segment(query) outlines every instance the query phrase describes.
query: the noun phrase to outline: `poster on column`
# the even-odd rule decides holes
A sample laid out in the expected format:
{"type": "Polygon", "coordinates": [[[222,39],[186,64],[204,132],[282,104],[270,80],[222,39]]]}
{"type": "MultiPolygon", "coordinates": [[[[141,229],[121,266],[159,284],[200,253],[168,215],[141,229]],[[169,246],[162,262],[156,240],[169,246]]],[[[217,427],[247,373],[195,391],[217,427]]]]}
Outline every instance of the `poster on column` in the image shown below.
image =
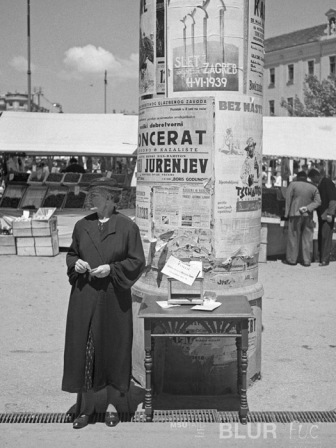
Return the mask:
{"type": "Polygon", "coordinates": [[[139,40],[139,91],[140,97],[144,95],[153,95],[155,92],[155,74],[156,70],[155,65],[155,61],[156,17],[156,0],[140,0],[140,24],[139,29],[140,33],[139,40]]]}
{"type": "Polygon", "coordinates": [[[263,92],[263,78],[264,56],[264,34],[265,12],[265,1],[261,0],[250,0],[249,4],[248,31],[249,38],[248,39],[249,45],[248,52],[249,76],[247,92],[248,94],[253,95],[262,96],[263,92]]]}
{"type": "Polygon", "coordinates": [[[193,92],[212,91],[243,92],[243,75],[246,70],[244,66],[246,49],[246,20],[247,12],[245,0],[201,0],[169,0],[167,10],[167,25],[168,61],[169,67],[168,96],[172,96],[176,92],[193,92]]]}
{"type": "Polygon", "coordinates": [[[201,186],[185,185],[166,186],[154,186],[153,191],[153,234],[156,238],[161,239],[163,235],[170,235],[173,241],[170,246],[170,250],[179,258],[199,257],[209,255],[211,248],[211,193],[201,186]]]}
{"type": "Polygon", "coordinates": [[[213,98],[180,98],[182,99],[152,100],[145,100],[141,102],[139,110],[139,128],[137,166],[137,179],[146,182],[165,182],[174,183],[178,182],[197,183],[204,183],[211,177],[212,167],[211,157],[213,144],[213,124],[214,102],[213,98]]]}
{"type": "Polygon", "coordinates": [[[151,187],[143,184],[138,184],[136,190],[136,222],[139,228],[141,236],[151,236],[151,230],[152,200],[151,187]]]}
{"type": "Polygon", "coordinates": [[[165,13],[164,0],[157,0],[156,5],[156,91],[157,95],[165,95],[166,87],[165,89],[166,73],[165,46],[165,13]]]}
{"type": "Polygon", "coordinates": [[[210,229],[211,206],[210,197],[210,193],[202,187],[184,186],[172,186],[162,187],[156,186],[154,189],[153,214],[155,229],[160,229],[160,231],[165,231],[169,228],[176,227],[187,229],[193,228],[210,229]]]}
{"type": "Polygon", "coordinates": [[[225,101],[219,100],[216,106],[216,135],[215,164],[216,168],[214,213],[216,222],[216,258],[228,258],[238,254],[251,257],[258,252],[258,247],[260,235],[261,195],[262,129],[262,108],[261,99],[237,96],[236,100],[225,101]]]}

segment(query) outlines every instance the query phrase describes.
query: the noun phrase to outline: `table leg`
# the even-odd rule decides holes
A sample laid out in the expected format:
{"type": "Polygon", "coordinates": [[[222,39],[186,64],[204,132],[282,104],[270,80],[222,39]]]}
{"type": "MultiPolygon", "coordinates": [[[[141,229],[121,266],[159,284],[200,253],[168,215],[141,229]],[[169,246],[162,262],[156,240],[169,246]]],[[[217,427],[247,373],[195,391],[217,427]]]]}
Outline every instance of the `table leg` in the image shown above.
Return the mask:
{"type": "Polygon", "coordinates": [[[151,422],[153,413],[152,406],[152,387],[151,382],[152,384],[151,378],[153,363],[152,355],[151,332],[151,324],[150,320],[144,319],[145,331],[145,361],[144,363],[146,376],[145,399],[145,416],[147,422],[151,422]]]}
{"type": "Polygon", "coordinates": [[[241,374],[241,337],[237,337],[236,340],[237,358],[237,392],[240,396],[241,392],[242,377],[241,374]]]}
{"type": "Polygon", "coordinates": [[[242,424],[247,424],[248,403],[247,398],[247,376],[248,358],[247,354],[248,346],[248,319],[244,319],[242,322],[241,336],[241,377],[240,400],[240,420],[242,424]]]}

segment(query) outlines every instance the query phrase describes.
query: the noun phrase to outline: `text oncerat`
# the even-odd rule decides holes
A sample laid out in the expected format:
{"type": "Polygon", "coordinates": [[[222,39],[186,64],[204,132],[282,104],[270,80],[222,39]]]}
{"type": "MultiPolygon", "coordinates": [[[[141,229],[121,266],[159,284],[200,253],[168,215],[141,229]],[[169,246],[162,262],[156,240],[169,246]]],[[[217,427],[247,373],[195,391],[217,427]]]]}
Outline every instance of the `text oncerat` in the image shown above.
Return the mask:
{"type": "Polygon", "coordinates": [[[141,148],[141,146],[156,145],[193,145],[197,144],[202,145],[203,143],[203,135],[206,134],[206,130],[196,130],[192,132],[189,130],[184,130],[181,134],[177,131],[173,130],[166,131],[161,131],[143,132],[139,134],[139,139],[138,143],[141,148]]]}

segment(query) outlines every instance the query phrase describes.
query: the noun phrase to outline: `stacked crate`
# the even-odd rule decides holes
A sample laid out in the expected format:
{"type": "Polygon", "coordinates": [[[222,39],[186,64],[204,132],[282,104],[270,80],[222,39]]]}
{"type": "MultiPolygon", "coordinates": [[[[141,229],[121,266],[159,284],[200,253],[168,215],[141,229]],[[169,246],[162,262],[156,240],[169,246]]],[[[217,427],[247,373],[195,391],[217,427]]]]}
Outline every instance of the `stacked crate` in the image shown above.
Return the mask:
{"type": "Polygon", "coordinates": [[[0,255],[15,255],[16,253],[16,248],[15,239],[13,235],[7,235],[1,234],[0,237],[0,255]]]}
{"type": "Polygon", "coordinates": [[[53,216],[47,220],[35,219],[22,220],[13,222],[13,235],[15,238],[17,255],[22,256],[56,256],[59,252],[59,244],[57,226],[57,216],[53,216]]]}

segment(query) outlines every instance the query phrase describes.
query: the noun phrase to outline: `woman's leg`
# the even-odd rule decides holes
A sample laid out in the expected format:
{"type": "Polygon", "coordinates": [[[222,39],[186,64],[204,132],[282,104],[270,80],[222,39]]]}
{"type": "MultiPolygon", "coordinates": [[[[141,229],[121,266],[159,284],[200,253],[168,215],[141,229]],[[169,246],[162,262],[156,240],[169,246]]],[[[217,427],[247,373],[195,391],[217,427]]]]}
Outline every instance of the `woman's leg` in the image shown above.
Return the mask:
{"type": "Polygon", "coordinates": [[[82,393],[82,403],[81,410],[80,414],[91,415],[94,413],[95,409],[95,402],[94,397],[95,395],[92,389],[88,391],[82,393]]]}
{"type": "Polygon", "coordinates": [[[107,426],[111,427],[115,426],[119,423],[119,419],[115,404],[116,404],[117,399],[120,395],[120,392],[118,390],[111,386],[107,386],[107,401],[105,417],[105,422],[107,426]]]}
{"type": "Polygon", "coordinates": [[[112,386],[107,386],[106,391],[107,389],[107,395],[106,412],[117,412],[115,406],[118,399],[120,395],[120,393],[117,389],[112,386]]]}

